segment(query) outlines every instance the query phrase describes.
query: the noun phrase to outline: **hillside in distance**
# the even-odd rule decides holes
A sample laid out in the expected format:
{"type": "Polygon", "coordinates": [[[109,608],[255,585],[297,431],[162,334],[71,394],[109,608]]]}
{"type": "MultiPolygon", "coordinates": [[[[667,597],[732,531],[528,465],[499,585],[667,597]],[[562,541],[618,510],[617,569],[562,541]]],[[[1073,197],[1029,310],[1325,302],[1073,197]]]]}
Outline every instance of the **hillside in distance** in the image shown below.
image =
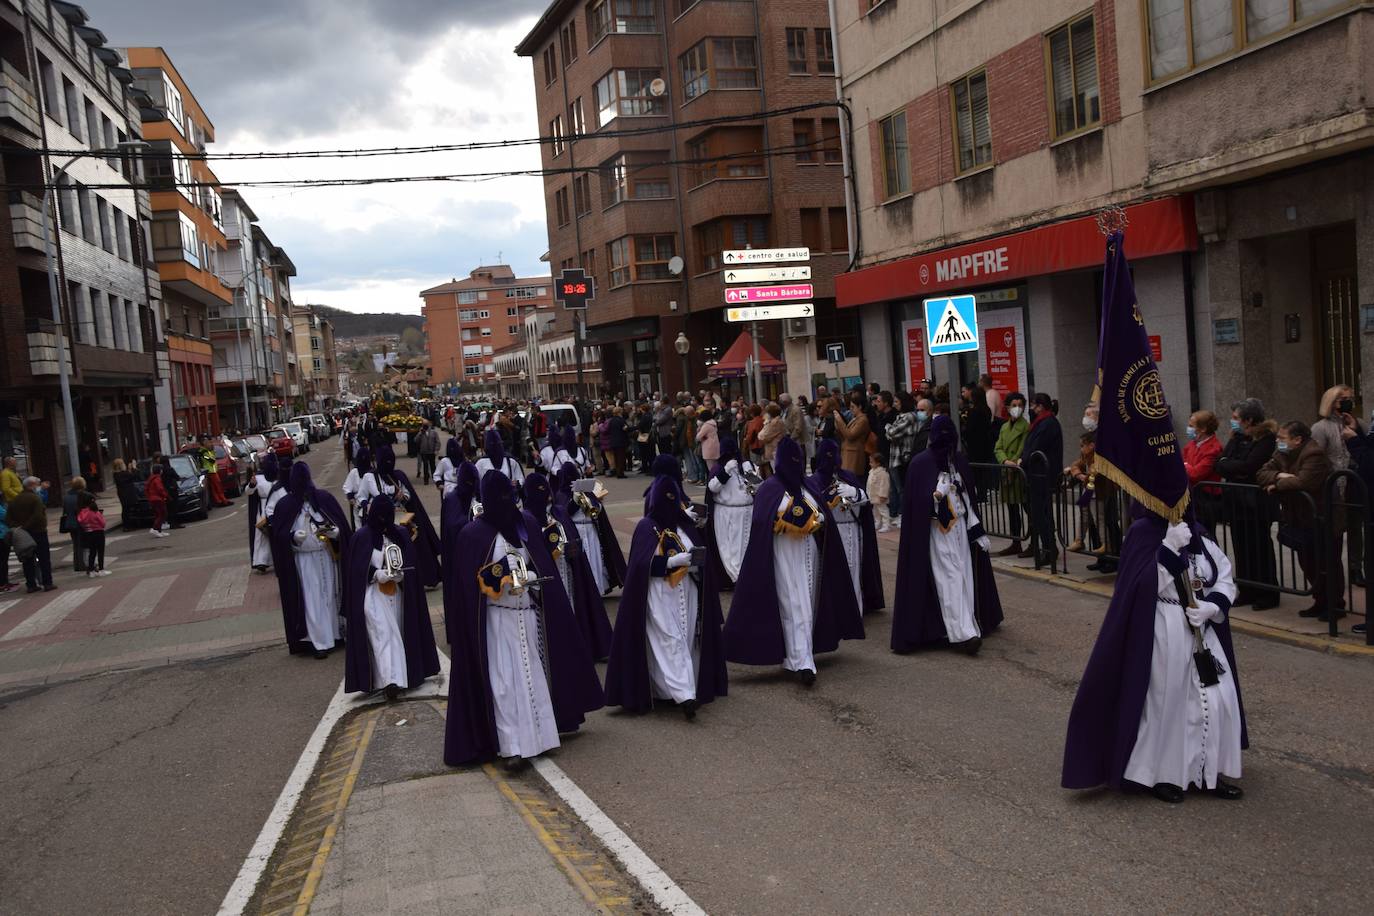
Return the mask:
{"type": "Polygon", "coordinates": [[[323,305],[313,305],[310,307],[327,318],[334,326],[336,338],[348,338],[390,335],[398,337],[408,328],[421,329],[423,324],[422,316],[393,313],[355,313],[323,305]]]}

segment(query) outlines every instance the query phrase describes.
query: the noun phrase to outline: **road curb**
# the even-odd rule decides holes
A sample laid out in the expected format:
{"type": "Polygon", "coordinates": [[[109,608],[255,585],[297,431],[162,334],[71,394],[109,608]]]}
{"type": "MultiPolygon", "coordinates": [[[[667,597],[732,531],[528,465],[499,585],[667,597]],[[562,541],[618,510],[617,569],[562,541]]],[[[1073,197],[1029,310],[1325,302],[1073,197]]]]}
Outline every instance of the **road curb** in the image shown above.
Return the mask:
{"type": "MultiPolygon", "coordinates": [[[[1320,652],[1349,657],[1374,658],[1374,647],[1360,644],[1345,644],[1333,642],[1328,638],[1296,633],[1248,621],[1232,618],[1230,627],[1235,631],[1320,652]]],[[[994,570],[1023,580],[1039,582],[1057,587],[1110,599],[1113,593],[1112,588],[1094,583],[1075,581],[1047,571],[994,564],[994,570]]]]}

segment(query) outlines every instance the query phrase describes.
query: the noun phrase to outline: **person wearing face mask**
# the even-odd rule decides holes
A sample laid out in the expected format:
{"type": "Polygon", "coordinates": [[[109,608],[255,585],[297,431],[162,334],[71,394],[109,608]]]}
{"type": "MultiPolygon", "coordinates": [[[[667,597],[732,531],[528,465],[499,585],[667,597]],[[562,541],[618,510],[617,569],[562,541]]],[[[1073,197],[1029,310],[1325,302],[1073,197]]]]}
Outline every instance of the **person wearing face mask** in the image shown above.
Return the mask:
{"type": "Polygon", "coordinates": [[[995,435],[992,415],[988,409],[986,399],[975,381],[964,386],[961,392],[960,429],[963,441],[964,451],[971,463],[985,464],[994,462],[995,435]]]}
{"type": "MultiPolygon", "coordinates": [[[[1004,399],[1009,418],[1000,427],[994,447],[994,458],[998,464],[1011,468],[1019,467],[1030,425],[1024,414],[1026,402],[1025,396],[1019,392],[1012,392],[1004,399]]],[[[1013,470],[1003,472],[1000,484],[1002,499],[1006,507],[1012,541],[1007,547],[997,552],[995,556],[1021,556],[1022,507],[1026,498],[1023,475],[1013,470]]]]}
{"type": "Polygon", "coordinates": [[[832,514],[823,495],[804,477],[802,449],[786,436],[779,443],[775,459],[775,474],[756,491],[750,539],[723,635],[727,660],[740,664],[766,666],[781,664],[805,686],[813,685],[817,676],[814,655],[837,650],[841,639],[864,639],[863,622],[832,514]]]}
{"type": "MultiPolygon", "coordinates": [[[[1320,417],[1311,427],[1313,440],[1325,451],[1333,473],[1351,468],[1352,462],[1344,430],[1351,429],[1359,436],[1363,432],[1355,415],[1354,392],[1348,385],[1335,385],[1324,393],[1319,406],[1320,417]]],[[[1346,482],[1342,480],[1337,482],[1333,498],[1337,504],[1332,509],[1332,553],[1334,557],[1349,556],[1349,573],[1353,585],[1360,587],[1365,585],[1362,563],[1364,553],[1363,534],[1363,509],[1356,505],[1346,505],[1346,482]],[[1349,554],[1343,553],[1342,535],[1349,536],[1349,554]]]]}
{"type": "Polygon", "coordinates": [[[1193,493],[1193,501],[1199,521],[1210,537],[1214,538],[1220,492],[1218,488],[1204,486],[1207,482],[1221,479],[1215,468],[1222,453],[1222,446],[1216,435],[1218,424],[1216,416],[1210,411],[1200,409],[1189,418],[1183,452],[1183,461],[1193,493]]]}
{"type": "Polygon", "coordinates": [[[929,449],[912,459],[905,490],[907,524],[902,527],[890,646],[893,652],[906,653],[928,645],[947,644],[974,656],[979,651],[983,638],[1003,622],[1003,613],[989,557],[990,544],[977,515],[978,496],[970,463],[955,447],[957,437],[952,420],[938,416],[933,423],[929,449]]]}
{"type": "MultiPolygon", "coordinates": [[[[1328,622],[1333,614],[1337,620],[1345,616],[1345,572],[1337,549],[1323,561],[1319,551],[1332,549],[1332,538],[1319,536],[1313,505],[1320,505],[1326,480],[1332,470],[1325,450],[1312,436],[1310,429],[1301,421],[1291,421],[1279,428],[1275,453],[1256,475],[1257,483],[1268,493],[1278,496],[1281,513],[1278,538],[1281,545],[1294,549],[1312,589],[1313,606],[1299,612],[1299,616],[1328,622]]],[[[1333,544],[1341,544],[1338,535],[1333,544]]]]}
{"type": "MultiPolygon", "coordinates": [[[[1255,491],[1247,488],[1223,489],[1221,516],[1228,524],[1233,545],[1237,580],[1277,585],[1277,570],[1270,532],[1273,519],[1271,501],[1255,491]]],[[[1222,480],[1229,483],[1255,485],[1257,473],[1275,453],[1277,426],[1273,421],[1266,420],[1262,403],[1253,397],[1233,404],[1230,420],[1231,434],[1215,467],[1222,480]]],[[[1235,605],[1249,605],[1259,612],[1278,606],[1279,594],[1275,588],[1241,586],[1235,605]]]]}
{"type": "Polygon", "coordinates": [[[1058,553],[1052,504],[1053,474],[1063,463],[1063,444],[1062,429],[1057,418],[1058,403],[1044,392],[1036,392],[1030,403],[1031,421],[1023,451],[1023,468],[1027,459],[1038,453],[1046,457],[1045,471],[1039,474],[1034,466],[1028,469],[1028,499],[1031,533],[1030,550],[1036,561],[1036,565],[1054,567],[1058,553]]]}

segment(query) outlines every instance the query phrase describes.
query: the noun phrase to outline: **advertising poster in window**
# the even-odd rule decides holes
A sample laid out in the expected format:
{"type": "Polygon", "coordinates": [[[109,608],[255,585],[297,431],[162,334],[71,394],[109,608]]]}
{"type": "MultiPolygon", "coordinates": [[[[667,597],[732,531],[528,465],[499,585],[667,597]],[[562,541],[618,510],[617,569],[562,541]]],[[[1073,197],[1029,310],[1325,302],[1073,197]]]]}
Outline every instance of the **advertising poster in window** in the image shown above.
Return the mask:
{"type": "Polygon", "coordinates": [[[979,353],[980,371],[990,376],[994,388],[1004,395],[1012,391],[1020,391],[1024,393],[1027,389],[1027,369],[1024,342],[1024,329],[1021,309],[1011,309],[979,311],[979,323],[983,339],[979,353]]]}
{"type": "Polygon", "coordinates": [[[926,355],[926,340],[924,320],[910,320],[902,323],[902,339],[906,370],[907,391],[915,391],[922,380],[929,377],[926,355]]]}

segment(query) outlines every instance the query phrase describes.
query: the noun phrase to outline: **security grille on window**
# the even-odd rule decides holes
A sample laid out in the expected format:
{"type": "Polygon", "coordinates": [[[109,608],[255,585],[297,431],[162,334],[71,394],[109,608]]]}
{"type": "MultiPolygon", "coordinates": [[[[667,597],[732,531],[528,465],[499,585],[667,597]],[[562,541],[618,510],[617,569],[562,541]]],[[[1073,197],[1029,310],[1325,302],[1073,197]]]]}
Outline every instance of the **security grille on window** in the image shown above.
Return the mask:
{"type": "Polygon", "coordinates": [[[1100,122],[1100,102],[1093,15],[1088,15],[1055,30],[1047,35],[1050,60],[1055,132],[1057,136],[1062,136],[1100,122]]]}
{"type": "Polygon", "coordinates": [[[964,172],[992,163],[989,107],[985,71],[979,71],[954,83],[953,90],[958,171],[964,172]]]}
{"type": "Polygon", "coordinates": [[[666,114],[666,98],[650,95],[649,85],[661,76],[661,71],[653,68],[612,70],[601,78],[594,87],[598,126],[603,127],[616,117],[660,116],[666,114]]]}
{"type": "Polygon", "coordinates": [[[806,47],[807,30],[803,28],[787,28],[786,33],[788,68],[789,74],[809,74],[809,64],[806,47]]]}
{"type": "Polygon", "coordinates": [[[891,198],[910,192],[910,179],[909,156],[906,117],[905,112],[897,112],[881,120],[880,126],[885,197],[891,198]]]}

